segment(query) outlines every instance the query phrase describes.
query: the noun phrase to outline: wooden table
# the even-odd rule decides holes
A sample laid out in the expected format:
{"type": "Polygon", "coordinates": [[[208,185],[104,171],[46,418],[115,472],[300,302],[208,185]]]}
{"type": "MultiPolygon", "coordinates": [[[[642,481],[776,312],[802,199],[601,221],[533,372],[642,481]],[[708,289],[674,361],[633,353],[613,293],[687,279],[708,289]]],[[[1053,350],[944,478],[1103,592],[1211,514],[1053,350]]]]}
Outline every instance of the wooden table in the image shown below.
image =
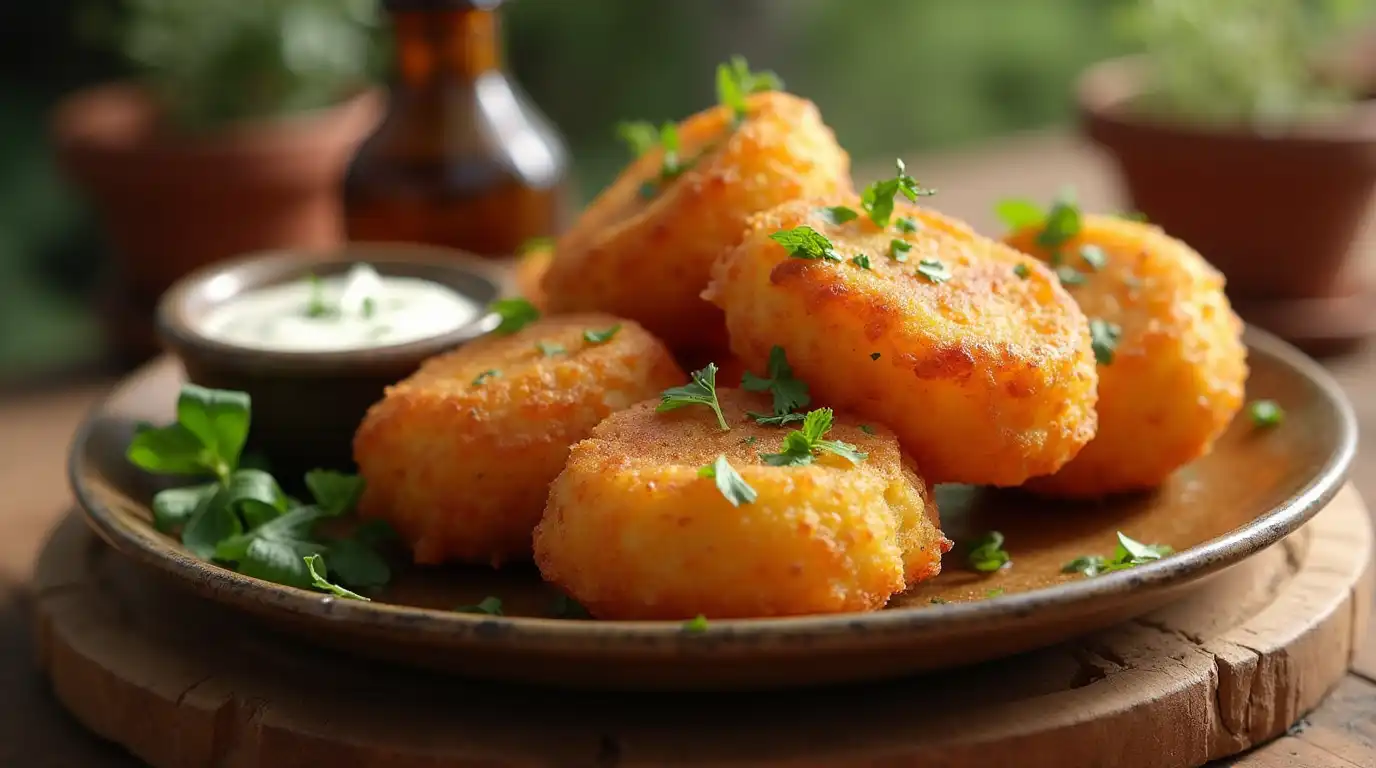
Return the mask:
{"type": "MultiPolygon", "coordinates": [[[[5,528],[0,540],[0,712],[0,766],[136,766],[139,762],[84,732],[57,704],[31,661],[33,645],[26,616],[25,584],[43,536],[71,506],[64,466],[67,443],[82,416],[109,383],[105,382],[20,397],[0,404],[0,518],[5,528]]],[[[941,190],[936,206],[966,219],[983,231],[995,230],[990,202],[1012,194],[1047,198],[1064,184],[1073,184],[1088,207],[1119,207],[1111,171],[1097,154],[1062,134],[1021,137],[961,152],[932,156],[908,156],[909,169],[921,180],[941,190]]],[[[1367,639],[1354,669],[1324,704],[1284,737],[1232,762],[1250,768],[1290,766],[1341,768],[1376,766],[1376,632],[1367,639]]],[[[1376,349],[1375,345],[1327,364],[1352,399],[1364,434],[1376,434],[1376,349]]],[[[1354,483],[1368,501],[1376,501],[1376,448],[1363,444],[1351,473],[1354,483]]],[[[887,172],[888,163],[860,169],[861,179],[887,172]]]]}

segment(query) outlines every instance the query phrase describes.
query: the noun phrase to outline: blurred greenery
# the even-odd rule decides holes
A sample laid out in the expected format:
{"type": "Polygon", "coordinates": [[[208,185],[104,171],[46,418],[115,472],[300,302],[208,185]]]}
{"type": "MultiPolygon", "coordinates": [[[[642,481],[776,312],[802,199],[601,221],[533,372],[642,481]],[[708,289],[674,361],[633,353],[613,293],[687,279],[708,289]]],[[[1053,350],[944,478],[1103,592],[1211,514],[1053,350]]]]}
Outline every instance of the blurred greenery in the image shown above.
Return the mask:
{"type": "MultiPolygon", "coordinates": [[[[1125,49],[1109,32],[1125,0],[1042,0],[1014,2],[963,0],[610,0],[511,0],[504,9],[510,66],[519,81],[564,133],[573,150],[579,195],[584,202],[611,178],[627,158],[612,129],[619,119],[679,119],[713,102],[714,65],[738,52],[754,67],[779,72],[789,89],[815,100],[858,165],[1016,131],[1064,122],[1071,115],[1071,82],[1087,64],[1125,49]]],[[[129,72],[129,64],[75,35],[79,6],[75,0],[52,0],[42,3],[6,3],[0,12],[0,194],[0,377],[91,358],[99,349],[91,305],[106,261],[88,210],[59,180],[45,146],[46,113],[61,94],[77,86],[129,72]]],[[[165,0],[188,13],[300,0],[165,0]]],[[[222,74],[242,81],[252,66],[246,63],[222,74]]],[[[193,56],[185,48],[161,61],[193,56]]],[[[178,47],[195,48],[196,40],[175,40],[178,47]]],[[[119,0],[95,0],[115,9],[119,0]]]]}

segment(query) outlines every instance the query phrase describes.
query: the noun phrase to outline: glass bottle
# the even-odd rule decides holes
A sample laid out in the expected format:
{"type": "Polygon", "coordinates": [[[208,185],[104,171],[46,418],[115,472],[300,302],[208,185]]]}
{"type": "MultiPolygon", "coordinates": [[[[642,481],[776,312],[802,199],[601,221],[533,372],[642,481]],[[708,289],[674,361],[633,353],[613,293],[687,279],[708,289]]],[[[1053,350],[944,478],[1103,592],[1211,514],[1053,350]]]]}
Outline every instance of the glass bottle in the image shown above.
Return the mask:
{"type": "Polygon", "coordinates": [[[528,238],[554,235],[559,227],[568,161],[563,139],[503,70],[498,8],[503,0],[382,0],[393,24],[395,64],[387,114],[373,135],[362,143],[347,173],[344,188],[345,231],[349,240],[425,243],[453,247],[492,257],[512,255],[528,238]]]}

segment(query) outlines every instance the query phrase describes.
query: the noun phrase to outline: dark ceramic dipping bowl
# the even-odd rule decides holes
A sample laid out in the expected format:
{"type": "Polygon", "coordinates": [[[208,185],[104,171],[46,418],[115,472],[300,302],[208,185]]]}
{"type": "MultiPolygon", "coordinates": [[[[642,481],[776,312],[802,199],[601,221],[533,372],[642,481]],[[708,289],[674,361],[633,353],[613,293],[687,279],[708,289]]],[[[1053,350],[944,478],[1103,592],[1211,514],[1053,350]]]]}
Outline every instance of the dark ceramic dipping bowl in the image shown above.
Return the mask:
{"type": "Polygon", "coordinates": [[[368,408],[383,396],[384,389],[414,372],[422,361],[481,335],[497,325],[497,318],[489,313],[458,329],[413,342],[358,350],[318,352],[260,350],[204,336],[202,322],[213,308],[253,290],[303,279],[311,273],[321,277],[344,273],[356,263],[368,263],[382,275],[426,279],[453,289],[483,306],[508,292],[507,278],[499,266],[475,256],[447,249],[397,244],[349,244],[332,252],[273,251],[215,264],[184,277],[161,297],[156,319],[159,336],[183,364],[189,381],[205,387],[245,391],[251,396],[252,421],[247,450],[264,453],[276,471],[295,473],[312,467],[352,468],[352,436],[368,408]]]}

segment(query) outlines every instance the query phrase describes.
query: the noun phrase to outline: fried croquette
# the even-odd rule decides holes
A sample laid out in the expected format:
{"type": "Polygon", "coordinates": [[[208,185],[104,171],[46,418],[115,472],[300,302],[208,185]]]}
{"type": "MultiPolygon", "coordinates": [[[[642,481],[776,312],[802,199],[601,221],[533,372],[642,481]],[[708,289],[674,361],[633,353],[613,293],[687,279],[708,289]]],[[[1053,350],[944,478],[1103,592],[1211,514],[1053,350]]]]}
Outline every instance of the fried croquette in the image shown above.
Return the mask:
{"type": "Polygon", "coordinates": [[[1024,228],[1008,237],[1009,244],[1069,271],[1069,291],[1086,315],[1101,327],[1097,435],[1074,460],[1053,475],[1031,479],[1026,487],[1042,494],[1069,497],[1093,497],[1157,487],[1178,467],[1206,453],[1243,403],[1247,372],[1245,347],[1241,340],[1242,323],[1229,307],[1222,275],[1191,248],[1154,226],[1107,216],[1083,216],[1078,234],[1052,250],[1037,244],[1040,227],[1024,228]]]}
{"type": "Polygon", "coordinates": [[[858,463],[824,452],[804,466],[766,466],[760,454],[777,452],[791,428],[758,425],[746,411],[769,411],[769,398],[740,390],[718,389],[719,402],[730,429],[722,430],[710,408],[696,405],[658,414],[654,400],[612,415],[572,449],[568,465],[551,487],[548,506],[534,537],[535,558],[545,579],[561,587],[601,619],[664,619],[758,617],[877,610],[895,593],[940,573],[940,557],[952,544],[941,533],[930,485],[920,478],[890,431],[839,415],[825,438],[850,443],[868,455],[858,463]],[[734,507],[714,480],[700,472],[722,455],[756,496],[734,507]]]}
{"type": "Polygon", "coordinates": [[[699,298],[719,251],[739,241],[747,216],[791,199],[850,191],[849,160],[811,102],[786,93],[770,92],[748,97],[748,115],[737,125],[730,109],[718,105],[679,123],[680,158],[686,167],[677,176],[661,181],[665,150],[659,146],[641,155],[595,200],[557,244],[555,257],[542,283],[551,312],[602,311],[636,320],[676,350],[718,350],[727,347],[721,311],[699,298]]]}
{"type": "Polygon", "coordinates": [[[884,230],[863,215],[840,224],[822,209],[839,204],[860,211],[856,198],[797,201],[753,217],[742,243],[715,263],[713,284],[704,295],[725,310],[732,349],[752,371],[764,370],[772,346],[782,346],[797,376],[808,384],[815,400],[888,425],[930,481],[1011,486],[1054,471],[1071,459],[1094,434],[1096,373],[1086,318],[1049,270],[1033,258],[977,234],[963,223],[923,208],[898,202],[892,224],[884,230]],[[834,251],[823,258],[797,258],[770,235],[805,225],[829,239],[834,251]]]}
{"type": "Polygon", "coordinates": [[[519,295],[525,298],[538,309],[545,310],[547,305],[546,298],[541,287],[541,282],[552,260],[552,246],[545,245],[531,248],[518,257],[513,274],[515,286],[519,295]]]}
{"type": "Polygon", "coordinates": [[[586,437],[606,415],[658,394],[686,378],[663,345],[635,323],[606,315],[566,315],[538,321],[509,336],[489,335],[425,362],[413,376],[388,389],[383,399],[371,408],[354,437],[354,456],[367,486],[359,506],[361,516],[387,520],[411,546],[415,562],[428,565],[452,560],[498,564],[531,556],[531,532],[543,512],[549,485],[563,467],[571,445],[586,437]]]}

